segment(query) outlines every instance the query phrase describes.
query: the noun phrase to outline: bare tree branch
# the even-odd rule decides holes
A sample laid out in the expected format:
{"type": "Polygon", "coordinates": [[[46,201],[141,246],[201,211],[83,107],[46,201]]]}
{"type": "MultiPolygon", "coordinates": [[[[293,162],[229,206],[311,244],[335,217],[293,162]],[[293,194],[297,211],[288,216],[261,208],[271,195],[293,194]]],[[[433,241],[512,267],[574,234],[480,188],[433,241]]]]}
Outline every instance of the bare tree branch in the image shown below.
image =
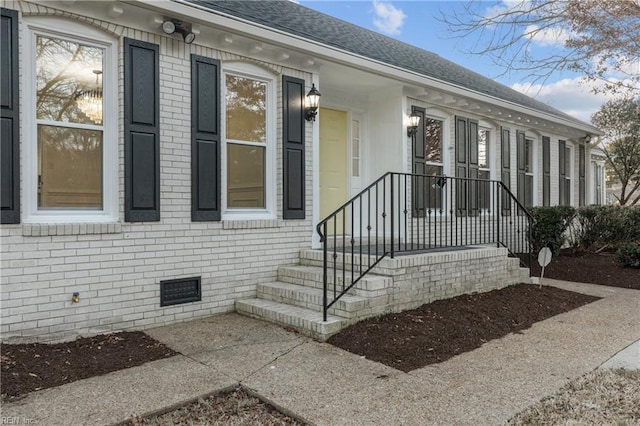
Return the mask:
{"type": "Polygon", "coordinates": [[[640,0],[522,0],[516,3],[505,3],[501,6],[487,7],[487,3],[477,0],[469,0],[460,12],[449,15],[440,12],[440,20],[446,24],[453,38],[464,38],[468,49],[466,53],[490,57],[491,61],[505,70],[501,75],[511,72],[518,72],[538,83],[543,83],[554,73],[561,71],[573,71],[584,75],[586,81],[602,81],[601,87],[594,85],[594,91],[605,91],[624,93],[640,92],[640,70],[633,70],[634,64],[640,65],[640,0]],[[545,45],[544,53],[539,47],[545,45]]]}

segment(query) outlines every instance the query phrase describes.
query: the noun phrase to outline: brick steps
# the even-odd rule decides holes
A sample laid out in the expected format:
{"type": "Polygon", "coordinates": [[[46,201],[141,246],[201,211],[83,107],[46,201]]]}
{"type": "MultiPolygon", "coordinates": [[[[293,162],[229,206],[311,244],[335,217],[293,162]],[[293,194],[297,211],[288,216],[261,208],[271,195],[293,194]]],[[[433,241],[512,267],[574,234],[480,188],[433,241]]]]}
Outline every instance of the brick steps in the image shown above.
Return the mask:
{"type": "MultiPolygon", "coordinates": [[[[323,306],[323,289],[301,285],[282,282],[270,282],[272,283],[259,284],[257,288],[257,297],[263,299],[292,305],[322,312],[323,306]]],[[[376,296],[367,297],[348,294],[344,294],[329,310],[329,313],[335,315],[346,318],[351,319],[361,316],[363,312],[384,305],[388,302],[389,298],[387,294],[376,296]]],[[[333,298],[332,289],[330,286],[328,297],[333,298]]]]}
{"type": "MultiPolygon", "coordinates": [[[[301,285],[319,289],[323,289],[323,272],[322,268],[318,266],[300,265],[283,266],[278,269],[278,280],[282,282],[301,285]]],[[[386,289],[393,287],[393,280],[391,277],[372,274],[366,274],[349,292],[350,294],[364,296],[374,297],[386,294],[386,289]]],[[[327,274],[328,282],[331,288],[335,281],[340,288],[345,279],[351,281],[351,272],[343,274],[341,270],[335,271],[330,269],[327,274]]]]}
{"type": "Polygon", "coordinates": [[[349,320],[333,315],[329,315],[326,322],[323,320],[321,311],[309,309],[269,300],[256,298],[236,301],[235,306],[236,310],[240,313],[248,316],[272,322],[285,326],[291,326],[310,336],[323,341],[349,324],[349,320]]]}
{"type": "MultiPolygon", "coordinates": [[[[410,309],[435,300],[456,296],[467,293],[487,291],[522,282],[530,282],[528,269],[519,267],[518,259],[508,257],[506,249],[493,246],[478,246],[460,250],[420,253],[383,259],[372,271],[360,280],[330,308],[327,321],[322,321],[323,289],[322,250],[304,250],[300,252],[300,264],[278,267],[277,281],[257,284],[256,298],[236,301],[236,310],[242,314],[296,328],[302,333],[321,340],[325,340],[341,329],[361,319],[384,313],[410,309]]],[[[333,300],[334,282],[340,292],[344,281],[351,282],[351,262],[369,261],[369,257],[347,253],[344,257],[344,269],[329,269],[327,274],[329,300],[333,300]]],[[[343,255],[338,255],[336,267],[343,268],[343,255]]]]}

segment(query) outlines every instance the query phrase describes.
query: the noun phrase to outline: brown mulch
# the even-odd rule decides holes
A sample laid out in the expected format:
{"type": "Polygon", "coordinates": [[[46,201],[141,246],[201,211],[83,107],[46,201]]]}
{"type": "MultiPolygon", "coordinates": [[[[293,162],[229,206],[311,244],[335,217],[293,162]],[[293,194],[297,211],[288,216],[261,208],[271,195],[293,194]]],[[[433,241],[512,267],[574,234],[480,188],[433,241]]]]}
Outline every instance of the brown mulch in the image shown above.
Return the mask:
{"type": "Polygon", "coordinates": [[[129,426],[151,425],[155,426],[174,425],[224,425],[228,426],[253,425],[266,425],[270,426],[283,425],[301,425],[305,424],[278,411],[273,407],[250,395],[244,390],[240,388],[228,393],[201,398],[193,402],[163,414],[146,417],[137,417],[128,422],[129,426]]]}
{"type": "Polygon", "coordinates": [[[30,344],[2,344],[0,348],[2,395],[2,401],[9,401],[30,392],[58,386],[78,380],[144,364],[144,363],[177,355],[174,351],[142,332],[124,332],[79,339],[68,342],[53,344],[36,343],[30,344]]]}
{"type": "Polygon", "coordinates": [[[541,287],[525,284],[519,284],[490,292],[460,296],[423,305],[416,309],[365,320],[351,326],[332,336],[328,342],[338,347],[405,372],[450,359],[454,356],[477,348],[489,341],[528,328],[535,323],[600,299],[595,297],[547,286],[541,287]]]}
{"type": "MultiPolygon", "coordinates": [[[[614,260],[615,252],[588,253],[584,252],[575,252],[571,249],[563,249],[559,257],[554,257],[551,262],[545,269],[544,277],[569,281],[595,284],[640,290],[640,269],[620,266],[614,260]]],[[[539,277],[541,269],[536,259],[533,258],[532,275],[539,277]]]]}

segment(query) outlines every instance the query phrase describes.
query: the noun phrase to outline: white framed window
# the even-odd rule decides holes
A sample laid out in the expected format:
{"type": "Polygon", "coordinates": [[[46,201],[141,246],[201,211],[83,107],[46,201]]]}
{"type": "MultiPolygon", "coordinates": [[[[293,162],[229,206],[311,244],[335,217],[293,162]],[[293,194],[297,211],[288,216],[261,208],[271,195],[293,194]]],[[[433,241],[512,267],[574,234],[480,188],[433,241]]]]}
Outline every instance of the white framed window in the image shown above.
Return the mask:
{"type": "Polygon", "coordinates": [[[275,156],[277,140],[275,134],[276,111],[275,104],[274,76],[259,67],[249,64],[232,64],[224,67],[223,72],[223,169],[223,220],[244,219],[275,219],[275,156]]]}
{"type": "Polygon", "coordinates": [[[535,144],[534,139],[526,138],[525,141],[524,153],[525,171],[525,179],[524,188],[525,192],[524,197],[524,203],[525,207],[529,208],[534,206],[534,189],[535,179],[534,175],[535,173],[535,144]]]}
{"type": "MultiPolygon", "coordinates": [[[[478,179],[491,180],[491,143],[492,131],[486,127],[478,127],[478,179]]],[[[491,210],[492,201],[491,198],[491,184],[488,182],[479,184],[478,193],[478,207],[481,212],[485,212],[491,210]]]]}
{"type": "Polygon", "coordinates": [[[117,40],[104,33],[77,23],[55,18],[25,18],[24,92],[23,109],[25,115],[24,130],[25,135],[24,204],[23,223],[36,223],[114,222],[118,218],[117,191],[118,142],[117,107],[117,40]]]}
{"type": "Polygon", "coordinates": [[[591,204],[600,205],[604,204],[604,180],[604,162],[593,160],[591,161],[592,185],[591,200],[591,204]]]}
{"type": "Polygon", "coordinates": [[[575,172],[574,169],[574,156],[575,150],[574,146],[571,142],[567,141],[565,147],[565,153],[564,157],[565,163],[564,194],[565,198],[561,204],[564,205],[574,205],[573,177],[575,172]]]}

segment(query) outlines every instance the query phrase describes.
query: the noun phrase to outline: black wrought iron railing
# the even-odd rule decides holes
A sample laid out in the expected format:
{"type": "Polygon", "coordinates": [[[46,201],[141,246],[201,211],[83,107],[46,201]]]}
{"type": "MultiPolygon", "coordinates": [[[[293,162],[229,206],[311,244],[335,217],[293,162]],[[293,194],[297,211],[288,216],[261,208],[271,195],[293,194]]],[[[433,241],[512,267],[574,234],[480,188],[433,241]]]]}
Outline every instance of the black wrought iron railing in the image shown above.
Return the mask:
{"type": "Polygon", "coordinates": [[[510,254],[519,258],[524,267],[531,266],[530,230],[533,219],[527,210],[501,181],[387,172],[325,218],[316,227],[321,240],[323,253],[323,315],[325,322],[328,310],[385,257],[447,248],[486,244],[495,244],[506,247],[510,254]]]}

